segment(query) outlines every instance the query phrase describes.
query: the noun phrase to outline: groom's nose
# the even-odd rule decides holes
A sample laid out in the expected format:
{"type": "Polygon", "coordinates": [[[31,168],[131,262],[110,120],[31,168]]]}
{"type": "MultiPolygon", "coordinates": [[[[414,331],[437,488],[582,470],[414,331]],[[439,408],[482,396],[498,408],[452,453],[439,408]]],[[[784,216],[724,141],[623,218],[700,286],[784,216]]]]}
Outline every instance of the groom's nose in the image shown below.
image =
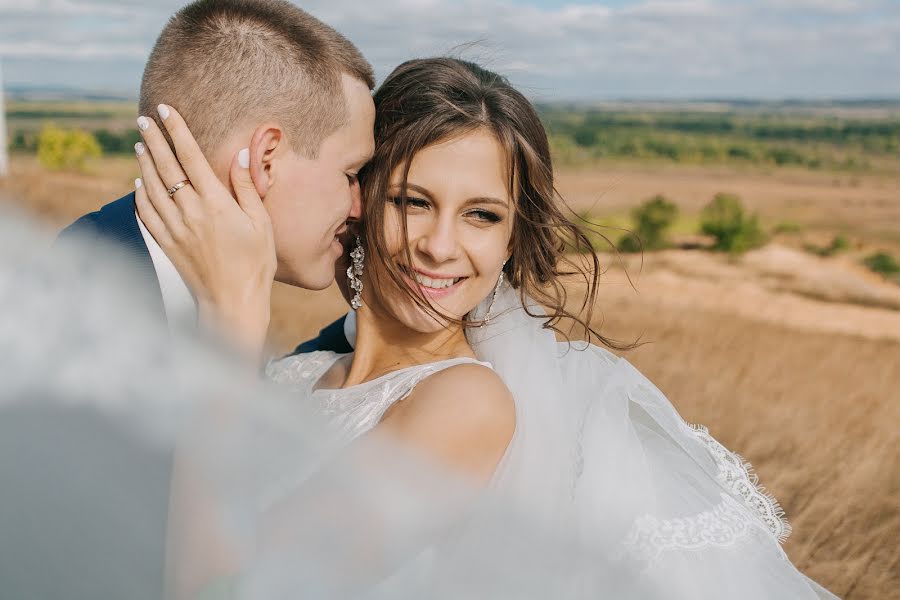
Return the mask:
{"type": "Polygon", "coordinates": [[[361,201],[361,194],[359,182],[357,181],[350,187],[351,201],[350,211],[348,217],[348,218],[358,220],[361,216],[362,212],[361,201]]]}

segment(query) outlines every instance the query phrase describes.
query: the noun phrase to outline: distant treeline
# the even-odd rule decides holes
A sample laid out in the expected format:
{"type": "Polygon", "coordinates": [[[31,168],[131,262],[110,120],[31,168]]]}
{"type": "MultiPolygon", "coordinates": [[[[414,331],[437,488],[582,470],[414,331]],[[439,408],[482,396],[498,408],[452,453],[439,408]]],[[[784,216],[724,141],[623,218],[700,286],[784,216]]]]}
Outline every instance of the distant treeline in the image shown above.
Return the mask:
{"type": "MultiPolygon", "coordinates": [[[[599,160],[662,161],[681,163],[791,166],[815,169],[862,170],[900,164],[900,118],[883,117],[877,118],[810,115],[788,112],[760,112],[733,107],[723,112],[706,112],[694,108],[641,111],[606,107],[596,108],[552,104],[537,106],[550,135],[555,160],[562,165],[589,165],[599,160]]],[[[105,154],[129,154],[140,137],[135,129],[130,127],[132,106],[111,104],[98,106],[87,103],[22,103],[10,107],[7,114],[13,133],[11,147],[12,151],[37,152],[38,124],[53,121],[66,129],[81,129],[94,136],[105,154]],[[98,122],[108,126],[97,128],[98,122]]]]}
{"type": "MultiPolygon", "coordinates": [[[[114,154],[133,154],[135,145],[141,138],[137,129],[131,130],[111,131],[104,128],[90,132],[99,145],[104,155],[114,154]]],[[[29,131],[19,130],[13,135],[10,145],[10,150],[19,152],[36,153],[38,149],[39,131],[29,131]]]]}
{"type": "Polygon", "coordinates": [[[541,115],[548,129],[557,159],[567,163],[587,162],[593,159],[660,159],[668,161],[706,163],[738,162],[784,166],[800,166],[813,169],[824,168],[857,169],[870,167],[873,161],[885,158],[900,158],[900,120],[848,119],[739,113],[667,112],[643,112],[561,108],[557,106],[539,106],[541,115]]]}
{"type": "Polygon", "coordinates": [[[35,119],[48,120],[71,119],[107,119],[118,118],[121,114],[112,110],[85,110],[77,107],[70,109],[60,109],[50,108],[46,109],[38,107],[34,108],[9,109],[6,114],[8,119],[35,119]]]}

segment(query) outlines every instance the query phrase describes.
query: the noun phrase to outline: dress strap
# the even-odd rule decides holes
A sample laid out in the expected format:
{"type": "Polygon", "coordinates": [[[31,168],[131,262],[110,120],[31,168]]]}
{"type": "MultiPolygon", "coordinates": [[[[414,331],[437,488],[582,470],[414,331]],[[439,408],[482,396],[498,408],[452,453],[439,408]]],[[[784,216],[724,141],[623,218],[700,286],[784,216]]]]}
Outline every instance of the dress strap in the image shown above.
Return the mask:
{"type": "Polygon", "coordinates": [[[423,365],[416,368],[406,369],[399,371],[395,373],[396,378],[390,384],[394,392],[391,396],[396,398],[395,402],[403,399],[410,395],[417,385],[430,376],[437,373],[457,365],[466,364],[478,364],[493,370],[492,364],[467,357],[461,357],[423,365]]]}

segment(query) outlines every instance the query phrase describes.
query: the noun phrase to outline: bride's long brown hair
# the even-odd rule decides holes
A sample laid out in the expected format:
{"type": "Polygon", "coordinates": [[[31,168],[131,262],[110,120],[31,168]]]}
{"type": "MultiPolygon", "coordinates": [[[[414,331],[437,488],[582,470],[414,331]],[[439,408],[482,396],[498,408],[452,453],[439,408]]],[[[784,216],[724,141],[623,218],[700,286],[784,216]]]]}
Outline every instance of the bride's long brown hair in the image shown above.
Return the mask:
{"type": "MultiPolygon", "coordinates": [[[[534,107],[506,78],[470,62],[449,58],[416,59],[403,63],[390,74],[374,95],[376,109],[374,157],[360,174],[364,198],[365,221],[362,228],[372,269],[367,269],[374,289],[388,289],[383,286],[393,284],[436,318],[470,327],[479,323],[450,318],[436,310],[421,293],[406,284],[396,258],[389,253],[383,233],[391,175],[398,165],[403,165],[400,213],[406,215],[406,183],[412,158],[422,149],[480,129],[492,132],[507,155],[508,189],[516,207],[508,261],[504,268],[505,277],[524,299],[527,295],[547,309],[547,315],[529,314],[546,319],[544,326],[561,333],[560,322],[570,319],[583,328],[588,338],[617,349],[632,347],[602,336],[591,325],[601,271],[599,261],[586,234],[563,210],[568,210],[554,186],[554,176],[547,135],[534,107]],[[564,277],[570,285],[573,275],[586,286],[584,301],[576,313],[566,308],[568,297],[564,277]]],[[[405,218],[401,219],[403,238],[409,237],[405,218]]],[[[406,264],[413,264],[406,247],[406,264]]]]}

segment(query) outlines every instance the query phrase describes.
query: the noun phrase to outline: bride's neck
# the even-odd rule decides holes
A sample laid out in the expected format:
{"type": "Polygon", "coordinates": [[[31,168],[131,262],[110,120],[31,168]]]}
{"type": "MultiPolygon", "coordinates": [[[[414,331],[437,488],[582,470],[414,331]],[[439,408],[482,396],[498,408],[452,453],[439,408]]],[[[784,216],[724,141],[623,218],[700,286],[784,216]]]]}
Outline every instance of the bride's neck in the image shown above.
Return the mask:
{"type": "Polygon", "coordinates": [[[345,387],[369,381],[390,372],[407,367],[460,357],[474,357],[474,353],[468,343],[462,327],[454,326],[431,333],[424,333],[412,330],[394,319],[381,318],[365,305],[357,313],[357,332],[353,360],[344,384],[345,387]]]}

